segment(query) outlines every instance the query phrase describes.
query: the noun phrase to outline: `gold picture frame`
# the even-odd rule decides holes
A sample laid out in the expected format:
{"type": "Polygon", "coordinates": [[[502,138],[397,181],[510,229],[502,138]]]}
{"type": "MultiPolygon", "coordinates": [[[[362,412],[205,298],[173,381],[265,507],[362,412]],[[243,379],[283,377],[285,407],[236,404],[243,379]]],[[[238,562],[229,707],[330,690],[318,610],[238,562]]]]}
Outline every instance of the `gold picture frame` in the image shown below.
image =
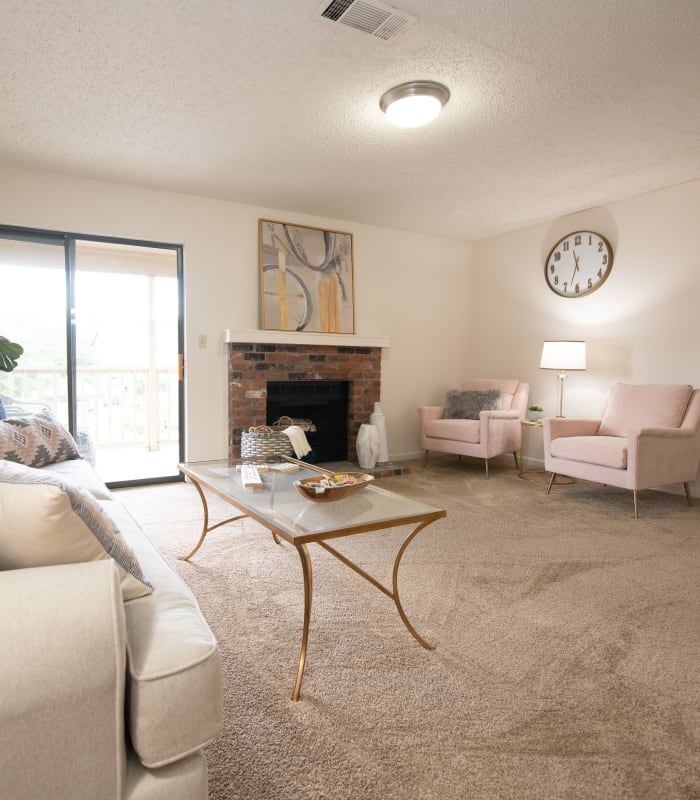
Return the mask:
{"type": "Polygon", "coordinates": [[[353,237],[351,233],[294,224],[273,220],[259,219],[259,259],[261,323],[262,330],[272,330],[351,334],[355,333],[354,310],[354,270],[353,237]]]}

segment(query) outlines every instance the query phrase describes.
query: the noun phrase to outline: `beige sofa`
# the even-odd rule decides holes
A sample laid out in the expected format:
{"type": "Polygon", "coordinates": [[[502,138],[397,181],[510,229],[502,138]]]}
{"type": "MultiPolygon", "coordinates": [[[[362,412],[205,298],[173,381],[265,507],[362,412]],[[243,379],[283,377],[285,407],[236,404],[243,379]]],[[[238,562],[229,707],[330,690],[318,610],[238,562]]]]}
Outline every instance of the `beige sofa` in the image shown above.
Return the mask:
{"type": "MultiPolygon", "coordinates": [[[[116,525],[121,536],[136,557],[152,590],[135,581],[109,556],[73,563],[18,568],[16,519],[33,511],[23,499],[42,493],[65,500],[56,484],[35,488],[10,483],[17,464],[0,461],[0,527],[0,795],[15,800],[102,800],[125,798],[129,800],[201,800],[207,797],[207,768],[202,749],[222,728],[221,664],[217,643],[191,592],[161,556],[126,509],[104,485],[86,459],[72,458],[34,469],[87,492],[116,525]],[[127,599],[127,582],[144,590],[127,599]]],[[[71,505],[64,503],[67,516],[71,505]]]]}

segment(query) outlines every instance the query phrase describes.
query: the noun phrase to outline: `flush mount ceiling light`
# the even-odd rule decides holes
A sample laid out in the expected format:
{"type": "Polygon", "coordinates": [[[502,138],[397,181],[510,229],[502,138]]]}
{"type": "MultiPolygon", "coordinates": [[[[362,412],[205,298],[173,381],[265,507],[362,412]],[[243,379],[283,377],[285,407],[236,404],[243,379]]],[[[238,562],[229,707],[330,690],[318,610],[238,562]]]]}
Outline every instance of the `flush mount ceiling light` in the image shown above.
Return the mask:
{"type": "Polygon", "coordinates": [[[380,107],[392,123],[405,128],[422,126],[436,118],[451,96],[448,88],[442,84],[432,81],[411,81],[396,86],[384,93],[380,100],[380,107]]]}

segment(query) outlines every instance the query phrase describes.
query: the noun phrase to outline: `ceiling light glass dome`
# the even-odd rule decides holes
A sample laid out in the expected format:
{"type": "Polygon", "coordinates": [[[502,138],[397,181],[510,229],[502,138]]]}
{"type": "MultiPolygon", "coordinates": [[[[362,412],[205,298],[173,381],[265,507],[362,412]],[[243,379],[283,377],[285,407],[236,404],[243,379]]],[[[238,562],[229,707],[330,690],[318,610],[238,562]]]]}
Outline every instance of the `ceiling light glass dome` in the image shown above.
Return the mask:
{"type": "Polygon", "coordinates": [[[431,81],[412,81],[396,86],[384,93],[380,100],[380,107],[392,123],[398,126],[408,128],[422,126],[436,118],[450,97],[449,89],[442,84],[431,81]]]}

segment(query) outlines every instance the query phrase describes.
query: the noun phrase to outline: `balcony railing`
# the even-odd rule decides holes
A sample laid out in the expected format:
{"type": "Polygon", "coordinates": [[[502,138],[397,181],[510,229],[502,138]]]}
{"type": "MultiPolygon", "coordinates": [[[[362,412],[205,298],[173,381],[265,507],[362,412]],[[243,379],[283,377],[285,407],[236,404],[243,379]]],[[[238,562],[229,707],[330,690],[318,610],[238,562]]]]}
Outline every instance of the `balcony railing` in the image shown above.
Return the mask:
{"type": "MultiPolygon", "coordinates": [[[[84,431],[91,437],[96,448],[140,447],[153,452],[163,446],[177,443],[179,434],[177,369],[156,368],[81,368],[77,368],[77,417],[78,431],[84,431]]],[[[48,406],[58,418],[65,422],[68,418],[66,375],[63,369],[26,369],[18,368],[11,373],[0,374],[0,393],[24,402],[36,403],[48,406]]]]}

